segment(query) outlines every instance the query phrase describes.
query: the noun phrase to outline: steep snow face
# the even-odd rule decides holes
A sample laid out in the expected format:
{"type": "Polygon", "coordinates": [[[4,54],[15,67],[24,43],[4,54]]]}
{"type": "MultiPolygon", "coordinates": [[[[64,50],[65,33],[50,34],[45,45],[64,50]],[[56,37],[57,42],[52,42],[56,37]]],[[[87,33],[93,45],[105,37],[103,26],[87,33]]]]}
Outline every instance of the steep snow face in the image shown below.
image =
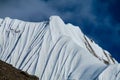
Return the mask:
{"type": "Polygon", "coordinates": [[[72,41],[81,47],[85,49],[94,56],[96,57],[101,61],[107,64],[112,64],[116,63],[116,62],[106,50],[104,50],[96,44],[93,40],[89,39],[86,35],[83,34],[81,30],[80,30],[78,26],[75,26],[71,24],[64,24],[64,22],[58,17],[54,17],[54,16],[50,18],[50,26],[52,33],[53,36],[54,34],[53,39],[54,42],[54,39],[57,40],[57,37],[61,36],[65,36],[70,37],[72,41]]]}
{"type": "Polygon", "coordinates": [[[73,24],[66,24],[57,16],[52,16],[49,21],[41,22],[37,23],[33,22],[26,22],[19,20],[15,19],[5,18],[4,20],[0,19],[0,59],[8,63],[13,65],[15,67],[24,71],[26,71],[31,74],[38,76],[40,80],[104,80],[102,79],[109,80],[119,80],[120,78],[120,72],[119,74],[120,69],[119,65],[116,60],[112,58],[110,54],[105,50],[104,50],[100,47],[93,41],[83,34],[81,30],[76,26],[71,25],[73,24]]]}

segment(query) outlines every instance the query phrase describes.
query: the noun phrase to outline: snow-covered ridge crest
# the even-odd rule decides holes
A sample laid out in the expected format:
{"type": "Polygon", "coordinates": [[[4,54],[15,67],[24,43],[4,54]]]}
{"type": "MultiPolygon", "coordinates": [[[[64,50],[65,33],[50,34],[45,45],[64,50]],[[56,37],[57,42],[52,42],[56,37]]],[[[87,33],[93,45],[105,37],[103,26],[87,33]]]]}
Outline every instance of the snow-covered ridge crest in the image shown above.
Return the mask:
{"type": "MultiPolygon", "coordinates": [[[[51,17],[50,18],[50,27],[52,32],[50,32],[54,35],[55,33],[55,36],[53,36],[53,39],[57,40],[56,38],[58,38],[60,36],[65,36],[69,37],[78,45],[83,48],[87,50],[96,57],[100,60],[107,64],[113,64],[117,62],[111,57],[111,56],[109,52],[103,49],[97,45],[94,41],[90,39],[85,35],[84,35],[78,26],[75,26],[69,23],[70,24],[65,24],[61,19],[61,18],[57,16],[53,16],[51,17]]],[[[56,42],[54,40],[52,41],[56,42]]]]}
{"type": "Polygon", "coordinates": [[[119,75],[120,68],[118,63],[115,59],[111,57],[110,53],[100,47],[93,41],[83,34],[79,27],[75,26],[71,24],[65,24],[60,17],[56,16],[52,16],[49,21],[41,22],[27,22],[15,19],[6,18],[4,19],[0,19],[0,60],[2,60],[10,64],[11,64],[17,68],[27,72],[34,75],[38,76],[40,80],[68,80],[72,79],[77,80],[102,80],[105,78],[105,80],[119,80],[120,78],[120,73],[119,75]],[[111,70],[115,70],[114,73],[110,73],[106,77],[103,75],[107,73],[113,71],[111,70]],[[112,75],[112,78],[110,78],[110,75],[112,75]]]}

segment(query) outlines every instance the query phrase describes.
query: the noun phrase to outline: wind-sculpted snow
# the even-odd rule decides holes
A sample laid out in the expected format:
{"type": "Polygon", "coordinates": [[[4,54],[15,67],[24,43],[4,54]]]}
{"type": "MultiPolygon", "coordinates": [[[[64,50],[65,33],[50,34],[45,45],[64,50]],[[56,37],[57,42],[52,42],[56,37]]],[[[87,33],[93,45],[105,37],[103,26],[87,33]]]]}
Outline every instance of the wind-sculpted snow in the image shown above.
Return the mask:
{"type": "Polygon", "coordinates": [[[95,42],[91,40],[81,32],[81,30],[76,26],[71,25],[73,24],[66,24],[57,16],[52,16],[49,21],[39,22],[25,22],[20,20],[7,18],[4,19],[0,19],[0,59],[8,63],[13,65],[15,67],[24,71],[26,71],[31,74],[33,74],[39,77],[39,80],[120,80],[120,67],[116,60],[111,57],[110,53],[104,50],[98,46],[95,42]]]}

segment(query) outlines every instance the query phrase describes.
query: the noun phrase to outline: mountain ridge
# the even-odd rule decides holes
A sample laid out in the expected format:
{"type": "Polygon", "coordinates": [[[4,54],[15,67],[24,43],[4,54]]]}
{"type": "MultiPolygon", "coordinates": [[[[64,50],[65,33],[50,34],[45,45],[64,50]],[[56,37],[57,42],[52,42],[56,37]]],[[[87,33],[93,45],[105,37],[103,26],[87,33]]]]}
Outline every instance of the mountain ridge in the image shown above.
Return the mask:
{"type": "Polygon", "coordinates": [[[13,65],[15,67],[24,71],[26,71],[30,74],[38,76],[40,80],[58,80],[56,79],[63,80],[73,79],[80,80],[101,80],[103,79],[105,74],[108,72],[112,71],[114,69],[115,71],[113,75],[113,73],[109,73],[106,78],[105,80],[119,80],[120,76],[114,77],[120,73],[118,73],[120,69],[119,64],[115,59],[111,57],[110,53],[100,47],[92,40],[87,37],[80,29],[80,28],[69,23],[70,24],[65,24],[60,17],[56,16],[52,16],[49,21],[41,22],[27,22],[15,19],[5,18],[6,19],[0,21],[1,24],[0,29],[0,36],[4,38],[0,38],[0,60],[2,60],[8,63],[13,65]],[[112,75],[113,79],[110,78],[110,75],[112,75]]]}

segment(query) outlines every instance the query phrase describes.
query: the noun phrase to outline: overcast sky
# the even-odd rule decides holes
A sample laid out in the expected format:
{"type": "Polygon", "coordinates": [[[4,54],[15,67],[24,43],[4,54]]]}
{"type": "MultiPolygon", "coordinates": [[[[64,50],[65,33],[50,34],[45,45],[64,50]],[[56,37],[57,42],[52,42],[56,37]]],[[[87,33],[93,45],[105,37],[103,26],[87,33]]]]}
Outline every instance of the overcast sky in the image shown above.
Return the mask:
{"type": "Polygon", "coordinates": [[[93,39],[97,43],[105,49],[107,49],[112,55],[114,57],[120,62],[120,22],[120,0],[0,0],[0,17],[3,18],[7,16],[8,17],[15,18],[27,21],[35,21],[39,22],[41,21],[48,20],[51,15],[57,15],[61,17],[65,22],[66,23],[71,23],[77,26],[81,26],[80,27],[86,35],[93,39]]]}

